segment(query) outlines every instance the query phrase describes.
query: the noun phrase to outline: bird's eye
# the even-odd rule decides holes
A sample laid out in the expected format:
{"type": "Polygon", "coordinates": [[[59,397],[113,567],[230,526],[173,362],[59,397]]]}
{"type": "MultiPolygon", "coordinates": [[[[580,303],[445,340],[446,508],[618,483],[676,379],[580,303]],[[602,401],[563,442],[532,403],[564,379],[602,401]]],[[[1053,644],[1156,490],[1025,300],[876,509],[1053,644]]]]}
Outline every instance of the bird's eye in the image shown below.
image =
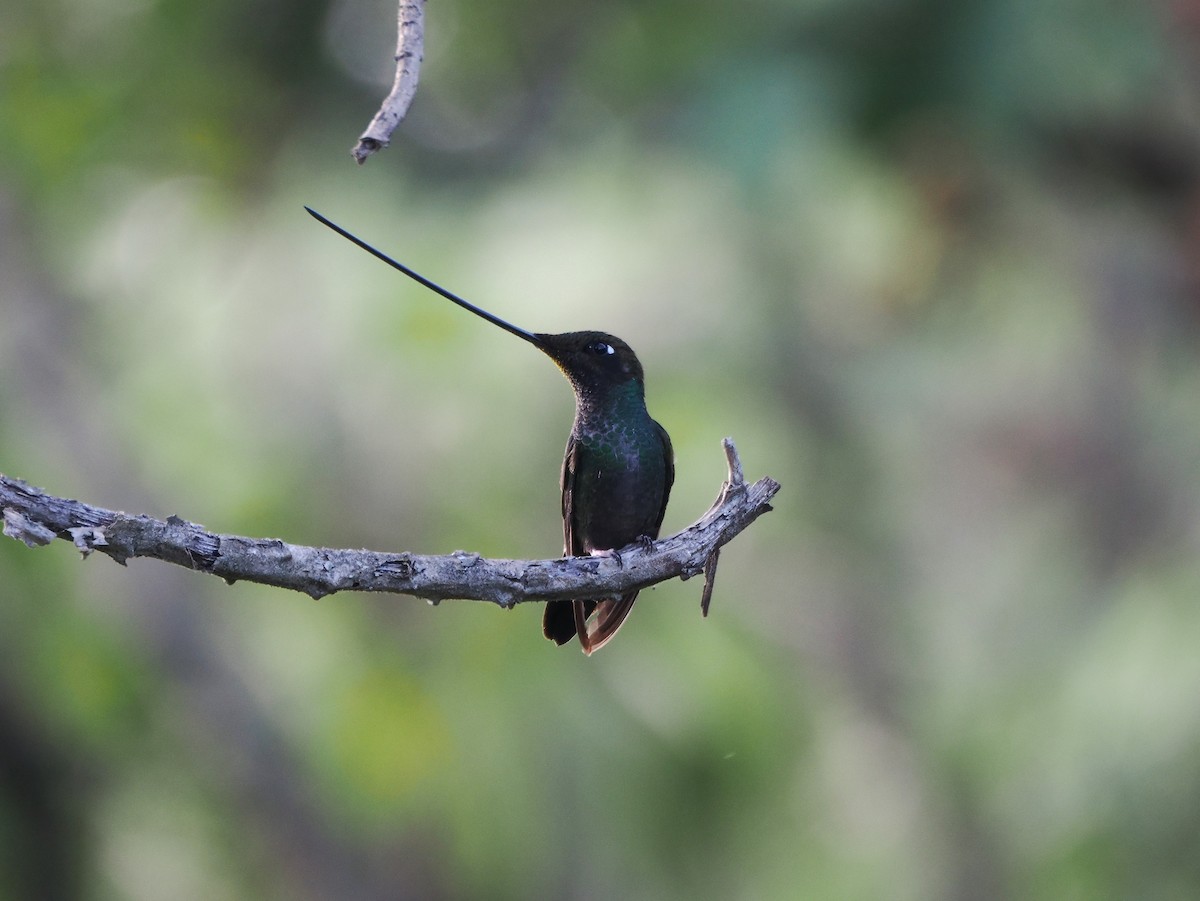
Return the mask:
{"type": "Polygon", "coordinates": [[[607,343],[602,341],[596,341],[589,344],[585,349],[587,352],[599,355],[611,355],[615,353],[615,349],[607,343]]]}

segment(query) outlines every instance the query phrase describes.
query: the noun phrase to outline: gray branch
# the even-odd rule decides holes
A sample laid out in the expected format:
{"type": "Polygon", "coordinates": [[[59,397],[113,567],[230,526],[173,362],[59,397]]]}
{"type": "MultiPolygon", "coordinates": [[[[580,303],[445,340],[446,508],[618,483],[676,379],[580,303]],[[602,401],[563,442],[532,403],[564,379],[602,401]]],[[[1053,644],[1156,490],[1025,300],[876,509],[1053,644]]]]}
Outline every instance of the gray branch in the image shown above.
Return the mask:
{"type": "Polygon", "coordinates": [[[416,92],[424,50],[424,9],[426,0],[400,0],[398,12],[398,33],[395,59],[396,65],[393,87],[351,153],[360,165],[371,155],[387,146],[394,131],[405,117],[416,92]]]}
{"type": "Polygon", "coordinates": [[[487,559],[464,550],[441,556],[301,546],[274,539],[258,539],[208,532],[204,527],[172,515],[164,521],[144,515],[129,515],[50,495],[17,479],[0,474],[0,511],[3,517],[3,534],[33,547],[50,544],[55,538],[71,541],[86,557],[96,550],[123,564],[132,557],[150,557],[218,576],[230,583],[243,580],[299,591],[318,598],[344,590],[401,593],[437,602],[449,598],[486,601],[507,608],[521,602],[610,597],[679,577],[685,579],[704,572],[703,608],[706,614],[719,550],[767,510],[780,485],[768,477],[747,486],[734,443],[728,438],[723,441],[730,474],[712,508],[686,530],[645,547],[635,543],[614,556],[560,558],[548,560],[487,559]]]}

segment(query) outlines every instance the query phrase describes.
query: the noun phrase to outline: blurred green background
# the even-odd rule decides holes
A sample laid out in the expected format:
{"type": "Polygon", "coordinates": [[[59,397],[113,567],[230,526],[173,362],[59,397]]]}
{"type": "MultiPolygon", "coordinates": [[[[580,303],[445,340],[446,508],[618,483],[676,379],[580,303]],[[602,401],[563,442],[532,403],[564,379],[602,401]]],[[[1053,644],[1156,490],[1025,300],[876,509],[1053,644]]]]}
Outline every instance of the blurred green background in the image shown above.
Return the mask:
{"type": "Polygon", "coordinates": [[[323,545],[546,558],[561,552],[557,475],[573,406],[568,385],[539,354],[395,274],[309,219],[308,203],[455,291],[532,330],[607,329],[632,343],[646,368],[649,406],[675,440],[678,480],[663,530],[674,533],[707,510],[725,474],[719,439],[735,437],[750,479],[769,474],[784,484],[775,509],[725,549],[711,617],[699,618],[697,581],[647,591],[617,641],[591,659],[542,640],[539,609],[342,594],[323,600],[218,580],[152,561],[80,560],[65,543],[36,551],[0,540],[0,895],[6,898],[1189,899],[1200,896],[1200,10],[1195,0],[813,0],[430,3],[421,90],[392,146],[359,169],[348,152],[390,85],[396,9],[382,0],[15,0],[0,18],[0,470],[95,505],[195,520],[214,530],[323,545]]]}

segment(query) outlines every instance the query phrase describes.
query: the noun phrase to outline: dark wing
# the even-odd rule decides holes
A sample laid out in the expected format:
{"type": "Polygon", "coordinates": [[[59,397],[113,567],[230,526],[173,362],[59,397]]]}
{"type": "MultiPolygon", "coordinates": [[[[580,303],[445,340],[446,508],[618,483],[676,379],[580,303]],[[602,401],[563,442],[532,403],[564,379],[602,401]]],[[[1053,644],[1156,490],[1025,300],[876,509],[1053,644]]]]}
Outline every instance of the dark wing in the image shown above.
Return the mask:
{"type": "MultiPolygon", "coordinates": [[[[577,616],[585,621],[594,606],[594,602],[587,602],[586,607],[583,602],[553,601],[546,604],[543,620],[543,635],[561,646],[578,634],[582,635],[577,624],[577,616]],[[578,603],[581,609],[577,612],[573,607],[578,603]]],[[[562,509],[564,533],[564,556],[576,556],[584,553],[574,538],[574,493],[579,451],[579,444],[571,434],[566,447],[560,482],[562,494],[562,509]]]]}
{"type": "Polygon", "coordinates": [[[580,446],[573,433],[569,438],[565,452],[560,480],[561,496],[561,504],[564,532],[564,547],[563,556],[576,556],[583,553],[582,548],[577,545],[574,539],[574,528],[573,523],[576,474],[578,469],[578,461],[580,446]]]}
{"type": "Polygon", "coordinates": [[[665,468],[665,475],[663,492],[660,509],[653,526],[653,531],[649,537],[658,538],[675,475],[673,448],[669,435],[666,431],[658,422],[654,421],[661,442],[665,468]]]}

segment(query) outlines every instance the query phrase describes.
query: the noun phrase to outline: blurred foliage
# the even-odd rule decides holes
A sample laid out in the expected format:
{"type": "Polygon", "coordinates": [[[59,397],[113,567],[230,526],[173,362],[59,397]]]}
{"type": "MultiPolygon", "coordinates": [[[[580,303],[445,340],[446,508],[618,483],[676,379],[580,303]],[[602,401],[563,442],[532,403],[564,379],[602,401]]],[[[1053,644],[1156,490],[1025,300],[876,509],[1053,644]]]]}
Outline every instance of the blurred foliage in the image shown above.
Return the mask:
{"type": "Polygon", "coordinates": [[[217,530],[322,544],[538,558],[561,548],[556,479],[572,408],[567,384],[525,347],[402,280],[307,219],[306,202],[469,298],[537,331],[598,327],[629,338],[647,367],[650,407],[674,437],[679,477],[665,527],[678,530],[706,510],[724,475],[718,440],[734,435],[749,473],[782,481],[777,508],[726,549],[711,617],[700,620],[695,582],[648,591],[619,640],[591,660],[541,639],[538,611],[345,595],[319,602],[149,563],[78,562],[70,550],[0,543],[0,896],[16,898],[503,898],[1187,899],[1200,890],[1200,219],[1200,4],[1082,0],[776,0],[571,4],[442,0],[429,6],[422,88],[392,147],[357,169],[348,152],[389,85],[395,9],[385,2],[16,0],[0,31],[0,469],[56,492],[121,509],[186,516],[217,530]]]}

